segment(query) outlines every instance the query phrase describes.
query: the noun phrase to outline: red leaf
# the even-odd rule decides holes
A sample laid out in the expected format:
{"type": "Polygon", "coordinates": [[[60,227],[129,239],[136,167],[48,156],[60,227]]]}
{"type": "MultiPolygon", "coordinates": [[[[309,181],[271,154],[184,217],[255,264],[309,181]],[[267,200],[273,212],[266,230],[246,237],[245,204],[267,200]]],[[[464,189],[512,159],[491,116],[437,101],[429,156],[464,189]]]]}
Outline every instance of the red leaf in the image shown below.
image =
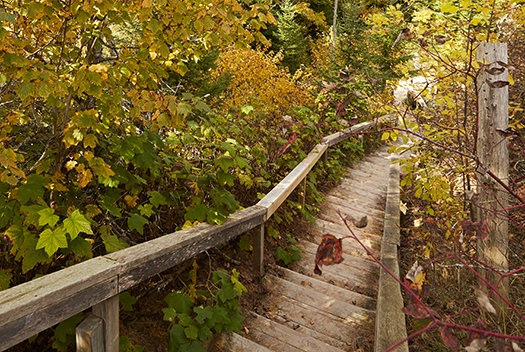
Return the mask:
{"type": "MultiPolygon", "coordinates": [[[[485,334],[477,332],[469,331],[469,337],[468,341],[471,342],[474,340],[482,340],[486,338],[487,337],[485,334]]],[[[477,329],[487,331],[489,329],[486,323],[480,318],[478,318],[478,320],[475,326],[473,326],[477,329]]]]}
{"type": "Polygon", "coordinates": [[[494,347],[497,352],[514,352],[514,350],[511,343],[503,340],[501,339],[495,339],[494,342],[494,347]]]}
{"type": "Polygon", "coordinates": [[[339,117],[346,115],[347,111],[346,108],[348,107],[349,103],[349,102],[344,100],[344,97],[340,102],[336,104],[336,116],[339,117]]]}
{"type": "Polygon", "coordinates": [[[297,136],[296,132],[292,132],[289,136],[288,140],[285,145],[281,148],[278,154],[279,156],[283,154],[290,146],[295,140],[296,140],[297,136]]]}
{"type": "Polygon", "coordinates": [[[424,224],[431,234],[431,235],[436,236],[438,232],[439,228],[439,226],[437,222],[432,218],[430,217],[428,217],[424,219],[424,224]]]}
{"type": "Polygon", "coordinates": [[[418,319],[426,318],[430,316],[429,312],[419,303],[415,302],[409,304],[401,310],[404,312],[404,313],[418,319]]]}
{"type": "Polygon", "coordinates": [[[436,317],[438,316],[437,312],[436,312],[423,304],[419,302],[413,301],[415,302],[410,303],[405,307],[402,310],[402,312],[413,317],[417,319],[420,319],[432,317],[436,317]]]}
{"type": "Polygon", "coordinates": [[[320,270],[320,266],[325,265],[330,265],[337,264],[341,263],[344,259],[342,256],[342,239],[338,239],[334,236],[330,234],[326,234],[322,236],[321,244],[320,242],[316,253],[314,274],[322,275],[322,271],[320,270]]]}
{"type": "Polygon", "coordinates": [[[459,341],[449,328],[442,326],[440,329],[440,331],[444,344],[448,347],[453,350],[458,350],[460,346],[459,341]]]}
{"type": "Polygon", "coordinates": [[[488,239],[489,229],[485,221],[471,222],[473,221],[466,220],[459,223],[462,227],[465,236],[474,236],[480,239],[484,240],[488,239]]]}

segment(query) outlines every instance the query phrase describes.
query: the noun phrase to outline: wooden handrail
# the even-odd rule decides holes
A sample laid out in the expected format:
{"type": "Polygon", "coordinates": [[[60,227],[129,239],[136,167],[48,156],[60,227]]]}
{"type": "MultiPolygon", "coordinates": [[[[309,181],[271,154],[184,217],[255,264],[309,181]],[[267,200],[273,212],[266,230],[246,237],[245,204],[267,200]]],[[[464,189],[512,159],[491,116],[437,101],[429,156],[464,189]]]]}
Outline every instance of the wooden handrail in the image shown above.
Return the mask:
{"type": "MultiPolygon", "coordinates": [[[[262,257],[264,237],[264,224],[307,175],[328,147],[347,139],[353,133],[362,131],[377,125],[377,120],[359,124],[345,130],[326,137],[312,150],[306,158],[257,204],[230,215],[222,225],[202,224],[183,230],[103,256],[97,257],[0,292],[0,352],[70,317],[91,307],[95,307],[92,313],[99,318],[88,321],[90,326],[98,326],[92,321],[104,321],[105,352],[118,352],[118,294],[143,281],[207,250],[224,243],[257,226],[261,226],[261,232],[254,240],[254,256],[256,264],[262,273],[262,257]]],[[[84,325],[81,336],[98,336],[101,334],[90,334],[84,330],[84,325]]]]}

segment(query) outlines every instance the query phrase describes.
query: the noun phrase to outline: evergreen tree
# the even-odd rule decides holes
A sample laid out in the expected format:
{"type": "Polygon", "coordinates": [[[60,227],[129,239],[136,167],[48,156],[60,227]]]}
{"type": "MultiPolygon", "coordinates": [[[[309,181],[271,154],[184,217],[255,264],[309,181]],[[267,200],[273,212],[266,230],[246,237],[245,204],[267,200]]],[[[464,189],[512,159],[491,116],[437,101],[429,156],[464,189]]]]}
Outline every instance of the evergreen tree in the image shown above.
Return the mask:
{"type": "Polygon", "coordinates": [[[396,71],[396,66],[410,58],[398,55],[392,47],[395,38],[402,28],[396,28],[396,23],[391,23],[386,25],[385,33],[380,34],[371,30],[371,25],[364,20],[365,14],[371,10],[359,4],[347,2],[343,4],[339,17],[338,28],[337,63],[343,67],[346,67],[349,74],[354,75],[360,75],[370,82],[374,82],[375,89],[381,90],[385,85],[386,81],[401,77],[400,73],[396,71]]]}
{"type": "Polygon", "coordinates": [[[277,15],[277,21],[278,23],[275,35],[278,41],[276,46],[278,49],[283,51],[284,58],[283,59],[282,64],[289,68],[290,72],[293,73],[298,69],[301,64],[307,63],[308,55],[308,39],[306,36],[307,28],[298,22],[297,17],[297,13],[295,7],[291,0],[285,0],[281,5],[280,11],[277,15]]]}

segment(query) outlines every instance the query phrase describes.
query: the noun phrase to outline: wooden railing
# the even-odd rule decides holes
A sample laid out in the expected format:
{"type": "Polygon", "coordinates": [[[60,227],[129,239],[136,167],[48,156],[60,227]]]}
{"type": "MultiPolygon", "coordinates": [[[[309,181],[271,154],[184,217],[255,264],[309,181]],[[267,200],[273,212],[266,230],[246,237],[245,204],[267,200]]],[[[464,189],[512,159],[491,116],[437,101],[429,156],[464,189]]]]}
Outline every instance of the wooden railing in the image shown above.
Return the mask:
{"type": "Polygon", "coordinates": [[[77,328],[77,351],[96,351],[119,352],[119,294],[139,283],[209,249],[224,243],[253,228],[260,226],[259,234],[254,236],[253,253],[255,269],[259,274],[263,274],[264,224],[301,182],[329,147],[346,139],[352,134],[366,130],[376,125],[379,121],[365,122],[326,137],[312,149],[309,155],[257,204],[234,213],[221,225],[202,224],[183,230],[103,256],[97,257],[0,292],[0,351],[3,351],[48,328],[86,309],[92,308],[92,312],[77,328]]]}

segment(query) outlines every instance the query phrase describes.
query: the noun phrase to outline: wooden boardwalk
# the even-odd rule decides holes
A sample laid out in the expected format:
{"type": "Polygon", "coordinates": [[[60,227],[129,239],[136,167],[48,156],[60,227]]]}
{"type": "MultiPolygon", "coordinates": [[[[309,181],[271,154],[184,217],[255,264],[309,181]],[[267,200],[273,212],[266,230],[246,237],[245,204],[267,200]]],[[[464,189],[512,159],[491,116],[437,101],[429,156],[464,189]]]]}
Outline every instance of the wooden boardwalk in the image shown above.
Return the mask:
{"type": "Polygon", "coordinates": [[[339,214],[348,215],[358,218],[367,215],[368,225],[362,229],[350,225],[360,240],[379,256],[383,229],[385,201],[388,183],[390,157],[384,148],[364,158],[357,164],[348,169],[340,185],[328,192],[320,213],[310,231],[297,245],[303,250],[302,259],[287,268],[280,267],[264,277],[264,284],[269,293],[255,312],[248,312],[243,333],[224,336],[216,345],[218,351],[254,351],[294,352],[313,351],[319,352],[342,351],[373,351],[375,309],[378,287],[379,267],[353,239],[343,239],[344,260],[341,264],[321,267],[323,272],[321,276],[314,274],[314,261],[317,248],[323,234],[330,233],[339,238],[351,234],[339,214]]]}

